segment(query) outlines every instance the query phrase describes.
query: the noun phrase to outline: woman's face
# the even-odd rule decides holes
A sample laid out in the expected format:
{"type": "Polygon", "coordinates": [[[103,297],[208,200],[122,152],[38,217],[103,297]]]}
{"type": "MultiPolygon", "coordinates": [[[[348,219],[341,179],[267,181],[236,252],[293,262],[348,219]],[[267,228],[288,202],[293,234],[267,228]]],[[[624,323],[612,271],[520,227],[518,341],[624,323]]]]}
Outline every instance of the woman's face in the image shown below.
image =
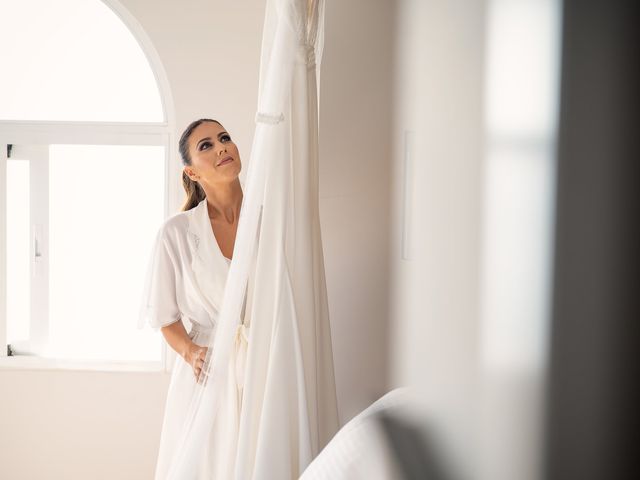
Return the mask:
{"type": "Polygon", "coordinates": [[[224,128],[215,122],[202,122],[191,134],[189,138],[189,149],[192,165],[183,167],[192,180],[206,184],[227,183],[238,177],[241,169],[241,163],[238,148],[224,128]]]}

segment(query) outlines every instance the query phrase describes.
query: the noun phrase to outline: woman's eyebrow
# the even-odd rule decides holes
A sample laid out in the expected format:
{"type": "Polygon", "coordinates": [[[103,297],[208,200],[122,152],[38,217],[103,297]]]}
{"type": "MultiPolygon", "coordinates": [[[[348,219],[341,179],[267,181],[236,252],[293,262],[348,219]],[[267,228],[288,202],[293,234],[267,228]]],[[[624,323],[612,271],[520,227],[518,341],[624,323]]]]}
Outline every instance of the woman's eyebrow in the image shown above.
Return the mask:
{"type": "Polygon", "coordinates": [[[198,141],[197,145],[195,146],[199,146],[201,142],[205,141],[206,140],[211,140],[211,137],[205,137],[198,141]]]}

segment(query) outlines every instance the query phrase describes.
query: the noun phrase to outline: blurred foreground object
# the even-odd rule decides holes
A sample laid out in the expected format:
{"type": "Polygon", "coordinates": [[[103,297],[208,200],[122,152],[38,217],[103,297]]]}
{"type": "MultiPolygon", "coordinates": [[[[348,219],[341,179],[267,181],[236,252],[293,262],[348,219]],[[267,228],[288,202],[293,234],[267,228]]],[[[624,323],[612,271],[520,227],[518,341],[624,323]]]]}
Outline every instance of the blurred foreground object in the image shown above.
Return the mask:
{"type": "Polygon", "coordinates": [[[638,478],[636,446],[638,407],[637,331],[640,314],[638,290],[639,214],[639,163],[640,157],[638,93],[640,86],[638,58],[640,6],[631,0],[614,2],[564,0],[561,102],[558,161],[557,228],[549,386],[545,480],[589,480],[638,478]]]}
{"type": "Polygon", "coordinates": [[[410,388],[402,387],[390,391],[373,403],[343,426],[303,473],[299,480],[347,480],[409,480],[426,479],[443,480],[448,478],[439,468],[440,463],[433,451],[429,451],[426,439],[411,412],[414,400],[410,388]]]}

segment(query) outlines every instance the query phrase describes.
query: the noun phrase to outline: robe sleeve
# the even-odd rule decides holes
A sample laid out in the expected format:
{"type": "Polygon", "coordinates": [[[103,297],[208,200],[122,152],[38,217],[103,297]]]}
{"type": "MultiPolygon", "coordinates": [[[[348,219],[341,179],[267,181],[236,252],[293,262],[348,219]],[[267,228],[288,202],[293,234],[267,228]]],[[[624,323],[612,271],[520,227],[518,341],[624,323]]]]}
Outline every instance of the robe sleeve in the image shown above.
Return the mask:
{"type": "Polygon", "coordinates": [[[138,329],[148,325],[155,331],[159,331],[161,327],[171,324],[181,319],[181,315],[176,300],[176,272],[177,266],[169,248],[165,234],[164,228],[160,228],[156,236],[147,265],[146,273],[138,318],[138,329]]]}

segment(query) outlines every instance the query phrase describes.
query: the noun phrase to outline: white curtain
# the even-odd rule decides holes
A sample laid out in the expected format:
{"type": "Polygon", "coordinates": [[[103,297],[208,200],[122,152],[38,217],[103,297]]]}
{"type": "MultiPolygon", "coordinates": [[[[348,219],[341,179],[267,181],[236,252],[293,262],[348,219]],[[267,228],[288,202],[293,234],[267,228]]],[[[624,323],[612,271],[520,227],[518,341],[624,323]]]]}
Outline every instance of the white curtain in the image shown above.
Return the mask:
{"type": "Polygon", "coordinates": [[[267,0],[262,45],[258,103],[255,132],[243,195],[243,201],[231,264],[226,283],[222,308],[217,323],[217,334],[212,337],[196,392],[190,404],[181,436],[169,469],[169,478],[173,480],[195,479],[203,456],[208,455],[203,446],[229,383],[227,368],[250,274],[254,276],[255,290],[246,308],[251,316],[251,330],[246,361],[242,407],[238,429],[234,479],[296,479],[339,428],[318,205],[318,113],[320,61],[323,47],[324,0],[267,0]]]}

